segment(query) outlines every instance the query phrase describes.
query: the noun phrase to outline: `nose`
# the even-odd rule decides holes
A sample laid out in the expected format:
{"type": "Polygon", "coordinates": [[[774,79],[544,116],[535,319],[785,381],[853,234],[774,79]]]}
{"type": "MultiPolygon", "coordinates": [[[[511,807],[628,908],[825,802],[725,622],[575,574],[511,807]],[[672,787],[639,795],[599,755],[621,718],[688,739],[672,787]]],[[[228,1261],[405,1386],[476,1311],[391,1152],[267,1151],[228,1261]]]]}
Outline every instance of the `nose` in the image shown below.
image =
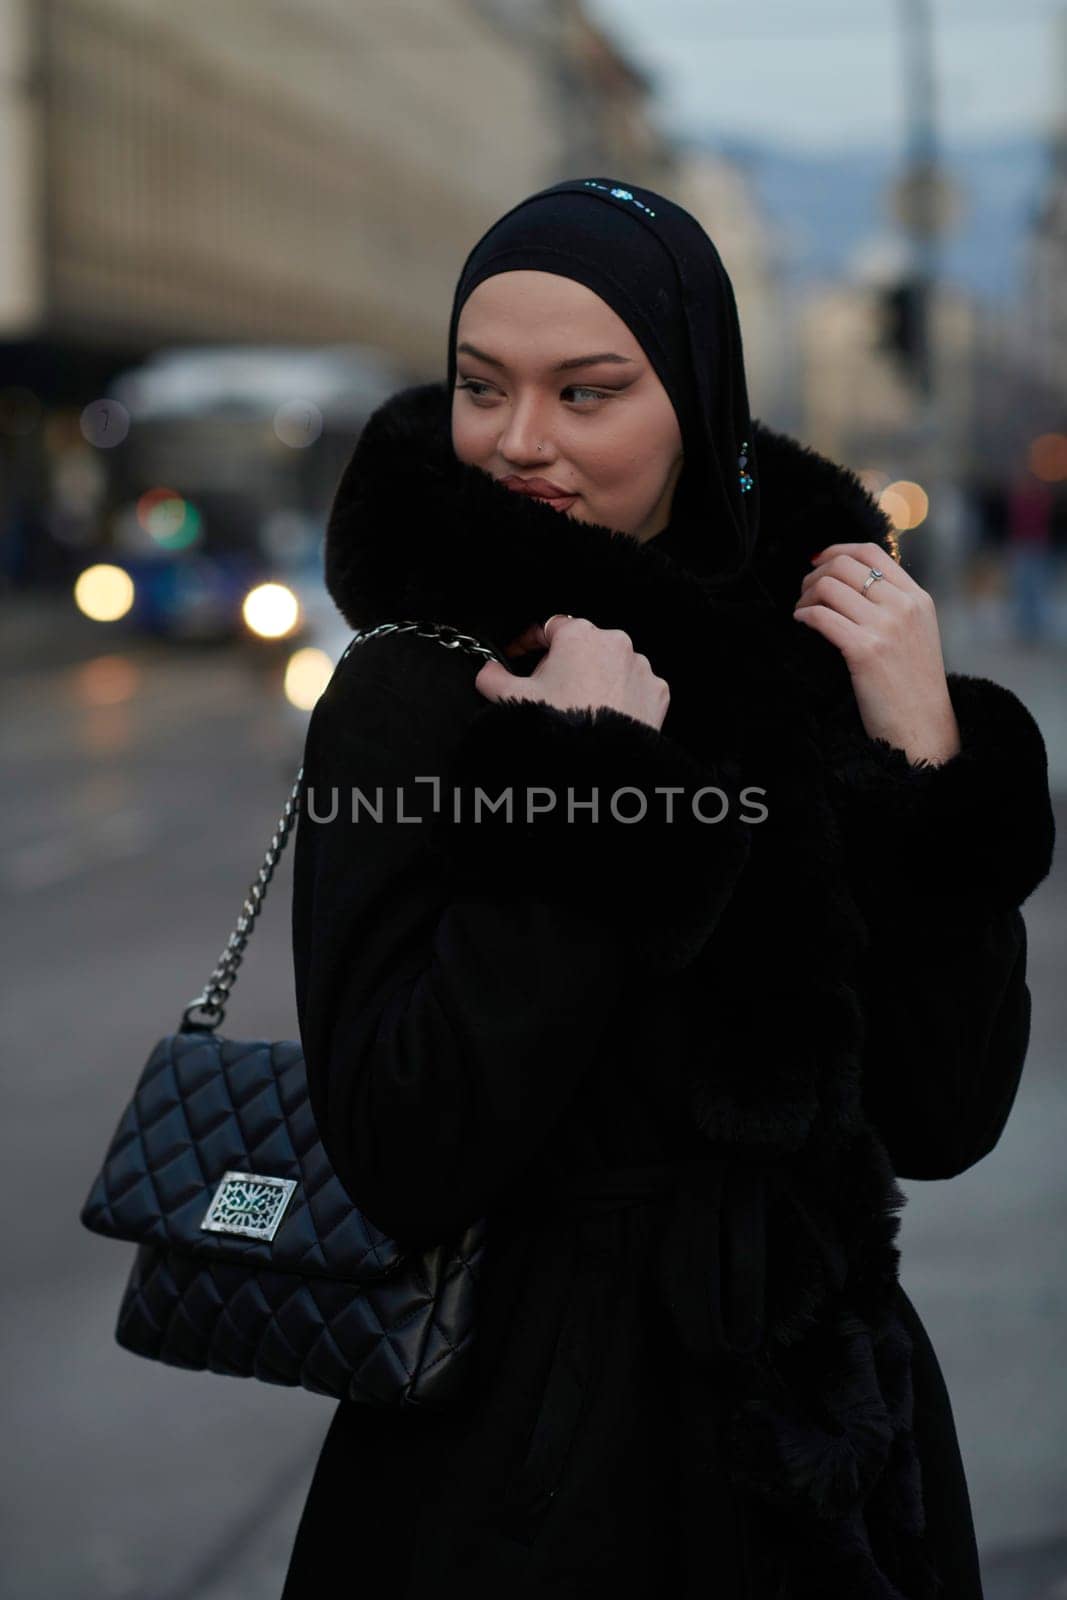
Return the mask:
{"type": "Polygon", "coordinates": [[[502,458],[515,466],[546,464],[554,459],[555,451],[544,410],[539,406],[535,397],[519,401],[512,410],[498,441],[498,448],[502,458]]]}

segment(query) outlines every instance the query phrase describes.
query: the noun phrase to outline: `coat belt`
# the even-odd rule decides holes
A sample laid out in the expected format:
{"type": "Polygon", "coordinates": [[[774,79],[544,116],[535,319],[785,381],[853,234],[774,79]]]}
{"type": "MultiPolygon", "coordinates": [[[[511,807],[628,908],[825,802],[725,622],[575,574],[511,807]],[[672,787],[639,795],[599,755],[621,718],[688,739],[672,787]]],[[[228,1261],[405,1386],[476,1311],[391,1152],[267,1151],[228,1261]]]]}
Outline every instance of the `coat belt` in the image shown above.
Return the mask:
{"type": "Polygon", "coordinates": [[[673,1202],[660,1236],[659,1290],[684,1352],[695,1361],[756,1352],[765,1334],[767,1229],[769,1207],[780,1197],[794,1209],[797,1221],[822,1252],[834,1290],[845,1282],[847,1261],[836,1227],[818,1201],[798,1193],[788,1165],[783,1159],[711,1156],[620,1168],[566,1178],[515,1201],[502,1202],[493,1212],[530,1221],[597,1216],[633,1206],[673,1202]]]}
{"type": "MultiPolygon", "coordinates": [[[[847,1262],[832,1221],[812,1201],[795,1193],[785,1161],[713,1156],[616,1169],[569,1178],[493,1207],[493,1214],[535,1224],[602,1215],[637,1205],[666,1203],[655,1268],[659,1297],[678,1346],[677,1379],[685,1396],[680,1418],[706,1463],[718,1457],[716,1434],[722,1357],[756,1352],[766,1333],[767,1213],[780,1197],[793,1206],[799,1222],[823,1250],[833,1286],[844,1284],[847,1262]]],[[[579,1269],[577,1242],[570,1236],[560,1270],[584,1270],[588,1281],[571,1296],[527,1453],[508,1486],[504,1503],[519,1516],[516,1528],[533,1528],[527,1519],[545,1511],[554,1496],[580,1420],[583,1400],[609,1332],[614,1296],[611,1260],[594,1251],[579,1269]]]]}

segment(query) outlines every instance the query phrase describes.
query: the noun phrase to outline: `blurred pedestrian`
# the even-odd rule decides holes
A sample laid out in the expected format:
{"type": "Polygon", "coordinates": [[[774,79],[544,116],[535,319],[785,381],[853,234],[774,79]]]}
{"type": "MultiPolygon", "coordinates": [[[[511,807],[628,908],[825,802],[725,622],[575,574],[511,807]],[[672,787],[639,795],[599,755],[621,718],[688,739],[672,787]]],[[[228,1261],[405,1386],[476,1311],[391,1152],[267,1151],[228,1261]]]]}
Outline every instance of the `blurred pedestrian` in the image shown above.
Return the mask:
{"type": "Polygon", "coordinates": [[[1051,534],[1053,505],[1053,490],[1027,470],[1021,470],[1011,485],[1007,502],[1007,549],[1016,638],[1023,644],[1040,644],[1050,637],[1054,617],[1055,565],[1051,534]]]}
{"type": "Polygon", "coordinates": [[[353,1398],[337,1405],[300,1522],[283,1600],[356,1590],[400,1596],[689,1596],[979,1600],[981,1586],[966,1481],[940,1365],[898,1275],[899,1177],[948,1179],[989,1154],[1009,1117],[1026,1051],[1030,1009],[1021,904],[1049,871],[1053,831],[1042,738],[1024,705],[996,683],[945,673],[931,597],[887,554],[885,518],[851,472],[751,417],[733,288],[713,242],[687,212],[653,190],[592,177],[556,184],[509,209],[472,248],[453,296],[446,380],[398,392],[368,422],[339,485],[326,532],[326,585],[353,629],[415,618],[451,625],[505,657],[480,665],[413,630],[368,638],[341,661],[309,724],[304,783],[331,821],[301,814],[294,867],[294,961],[301,1036],[319,1133],[348,1196],[374,1226],[413,1251],[450,1242],[482,1216],[489,1226],[469,1384],[450,1412],[382,1411],[353,1398]],[[351,820],[351,789],[396,796],[425,826],[351,820]],[[444,778],[432,816],[417,808],[435,774],[444,778]]]}

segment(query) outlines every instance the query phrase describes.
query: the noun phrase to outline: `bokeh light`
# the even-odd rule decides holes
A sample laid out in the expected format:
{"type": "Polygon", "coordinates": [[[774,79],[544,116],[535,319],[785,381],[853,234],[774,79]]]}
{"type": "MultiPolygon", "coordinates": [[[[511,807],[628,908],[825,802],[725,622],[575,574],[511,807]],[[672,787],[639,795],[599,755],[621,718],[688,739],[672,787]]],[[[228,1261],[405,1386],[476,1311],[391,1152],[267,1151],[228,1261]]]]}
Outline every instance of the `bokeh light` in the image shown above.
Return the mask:
{"type": "Polygon", "coordinates": [[[137,502],[136,513],[138,522],[160,548],[171,550],[186,549],[197,543],[202,533],[201,518],[195,507],[174,491],[162,486],[142,493],[137,502]]]}
{"type": "Polygon", "coordinates": [[[122,443],[129,433],[130,417],[125,407],[116,400],[106,398],[93,401],[83,409],[80,418],[80,427],[83,437],[91,444],[99,448],[111,448],[122,443]]]}
{"type": "Polygon", "coordinates": [[[74,676],[73,685],[76,698],[86,706],[105,706],[119,704],[131,699],[139,687],[141,675],[138,669],[128,657],[116,653],[96,657],[80,666],[74,676]]]}
{"type": "Polygon", "coordinates": [[[289,658],[284,675],[284,692],[287,699],[295,708],[308,711],[312,710],[331,678],[334,667],[327,653],[318,647],[305,647],[295,651],[289,658]]]}
{"type": "Polygon", "coordinates": [[[320,409],[309,401],[293,400],[284,403],[276,410],[273,421],[274,432],[283,443],[293,448],[306,448],[319,438],[323,430],[323,417],[320,409]]]}
{"type": "Polygon", "coordinates": [[[133,604],[135,589],[132,579],[123,568],[108,563],[97,563],[83,570],[75,581],[73,589],[75,602],[79,610],[91,620],[103,622],[116,620],[128,612],[133,604]]]}
{"type": "Polygon", "coordinates": [[[895,480],[887,485],[879,496],[878,503],[898,532],[916,528],[926,519],[930,507],[926,491],[918,484],[909,480],[895,480]]]}
{"type": "Polygon", "coordinates": [[[1067,435],[1055,432],[1044,434],[1038,437],[1031,443],[1028,454],[1031,471],[1042,481],[1047,483],[1060,482],[1067,478],[1067,435]]]}
{"type": "Polygon", "coordinates": [[[242,613],[246,624],[253,633],[265,638],[281,638],[293,630],[299,615],[299,603],[293,591],[283,584],[275,583],[264,583],[253,588],[246,597],[242,607],[242,613]]]}
{"type": "Polygon", "coordinates": [[[863,486],[871,496],[877,499],[891,482],[891,475],[880,468],[868,467],[858,471],[857,476],[863,486]]]}

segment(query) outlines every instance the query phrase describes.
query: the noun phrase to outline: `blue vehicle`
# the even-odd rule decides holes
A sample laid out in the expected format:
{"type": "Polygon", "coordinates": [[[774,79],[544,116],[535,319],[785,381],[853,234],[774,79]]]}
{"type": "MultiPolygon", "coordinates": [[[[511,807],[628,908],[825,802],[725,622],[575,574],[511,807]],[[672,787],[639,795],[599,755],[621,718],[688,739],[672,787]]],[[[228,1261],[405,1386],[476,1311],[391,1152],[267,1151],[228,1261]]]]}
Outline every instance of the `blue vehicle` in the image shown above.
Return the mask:
{"type": "Polygon", "coordinates": [[[123,567],[134,584],[133,604],[118,627],[179,639],[299,636],[301,611],[293,577],[315,563],[335,485],[365,422],[377,405],[409,378],[378,352],[355,344],[324,347],[215,346],[166,349],[115,378],[109,395],[128,415],[128,432],[121,443],[101,453],[110,474],[105,539],[90,558],[123,567]],[[272,610],[248,608],[248,596],[264,585],[279,585],[272,610]]]}

